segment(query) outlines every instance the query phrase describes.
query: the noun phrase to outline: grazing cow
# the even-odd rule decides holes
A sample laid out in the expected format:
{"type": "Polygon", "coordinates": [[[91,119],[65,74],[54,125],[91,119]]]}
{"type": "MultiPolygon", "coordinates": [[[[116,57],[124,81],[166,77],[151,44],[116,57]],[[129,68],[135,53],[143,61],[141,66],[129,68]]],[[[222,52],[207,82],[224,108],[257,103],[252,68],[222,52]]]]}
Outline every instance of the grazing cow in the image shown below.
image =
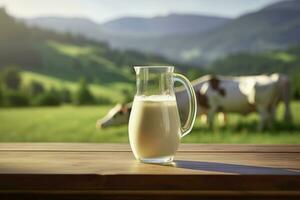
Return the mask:
{"type": "MultiPolygon", "coordinates": [[[[275,117],[276,107],[279,101],[283,101],[285,105],[285,121],[291,121],[292,119],[289,103],[290,103],[289,87],[289,80],[287,76],[279,74],[272,74],[274,75],[245,76],[235,77],[215,76],[207,75],[193,81],[192,84],[196,94],[198,105],[197,115],[204,119],[206,119],[210,126],[213,127],[214,117],[216,113],[219,113],[219,117],[224,125],[226,122],[226,112],[233,112],[243,114],[247,114],[251,112],[258,111],[261,118],[259,128],[261,130],[266,126],[270,127],[275,117]]],[[[105,128],[111,126],[124,124],[128,123],[128,121],[131,109],[131,103],[127,104],[118,104],[113,108],[109,112],[104,118],[97,121],[96,126],[99,128],[105,128]]],[[[180,117],[182,122],[185,122],[188,116],[188,98],[187,93],[183,87],[178,87],[175,91],[180,117]]]]}
{"type": "MultiPolygon", "coordinates": [[[[99,128],[104,128],[112,126],[122,125],[128,123],[131,109],[132,103],[127,103],[129,104],[118,104],[110,110],[107,114],[103,119],[99,119],[96,123],[96,127],[99,128]]],[[[188,100],[188,95],[184,87],[178,87],[180,88],[176,88],[175,93],[179,110],[181,121],[184,122],[187,120],[189,107],[188,100]]],[[[193,87],[195,91],[197,91],[201,88],[202,84],[206,82],[207,81],[209,76],[205,76],[198,79],[192,82],[193,87]]],[[[201,110],[198,109],[197,113],[199,117],[200,116],[203,121],[207,122],[206,111],[205,109],[201,110]]],[[[224,113],[219,113],[220,120],[223,125],[226,121],[226,117],[224,113]]],[[[198,95],[197,98],[197,102],[201,101],[201,98],[200,100],[198,95]]]]}
{"type": "Polygon", "coordinates": [[[200,88],[196,92],[199,97],[199,110],[205,110],[208,115],[208,121],[211,127],[213,127],[214,116],[217,112],[221,111],[226,113],[231,112],[247,114],[256,110],[260,116],[260,121],[258,129],[262,130],[267,127],[270,128],[275,118],[276,107],[279,101],[283,101],[285,105],[285,121],[291,121],[292,118],[289,103],[290,103],[289,90],[289,80],[285,75],[277,74],[270,75],[248,76],[234,77],[212,76],[202,84],[200,88]]]}

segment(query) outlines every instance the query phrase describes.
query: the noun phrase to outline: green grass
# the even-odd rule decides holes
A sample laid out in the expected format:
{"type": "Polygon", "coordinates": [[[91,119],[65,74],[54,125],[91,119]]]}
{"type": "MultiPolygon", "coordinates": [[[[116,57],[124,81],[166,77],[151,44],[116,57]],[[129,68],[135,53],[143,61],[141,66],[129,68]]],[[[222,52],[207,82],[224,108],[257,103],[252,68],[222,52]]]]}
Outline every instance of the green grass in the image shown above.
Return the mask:
{"type": "MultiPolygon", "coordinates": [[[[60,107],[26,108],[4,108],[0,109],[0,141],[3,142],[128,142],[127,131],[127,126],[116,127],[103,130],[96,130],[95,123],[97,119],[103,117],[110,108],[110,106],[92,106],[84,107],[62,106],[60,107]]],[[[257,114],[252,114],[246,117],[242,117],[238,115],[231,114],[228,116],[229,120],[229,124],[225,127],[216,126],[214,131],[209,130],[207,126],[200,124],[199,119],[192,132],[182,140],[184,142],[207,143],[248,143],[271,144],[300,144],[300,102],[293,102],[292,106],[294,117],[294,125],[287,125],[279,121],[275,125],[272,131],[256,132],[257,118],[257,114]]],[[[282,116],[282,106],[280,106],[278,116],[280,119],[282,116]]]]}
{"type": "Polygon", "coordinates": [[[93,106],[81,107],[64,106],[60,107],[26,108],[14,108],[0,109],[0,119],[1,123],[0,128],[0,141],[5,142],[47,142],[127,142],[127,135],[126,128],[122,127],[107,129],[106,131],[96,130],[95,125],[96,119],[104,115],[109,109],[109,107],[93,106]]]}
{"type": "MultiPolygon", "coordinates": [[[[52,41],[48,41],[48,45],[51,47],[52,47],[58,51],[59,52],[66,55],[76,58],[77,56],[84,55],[88,55],[92,53],[94,49],[91,47],[81,47],[77,45],[69,44],[64,44],[52,41]]],[[[99,46],[98,48],[100,49],[99,46]]]]}

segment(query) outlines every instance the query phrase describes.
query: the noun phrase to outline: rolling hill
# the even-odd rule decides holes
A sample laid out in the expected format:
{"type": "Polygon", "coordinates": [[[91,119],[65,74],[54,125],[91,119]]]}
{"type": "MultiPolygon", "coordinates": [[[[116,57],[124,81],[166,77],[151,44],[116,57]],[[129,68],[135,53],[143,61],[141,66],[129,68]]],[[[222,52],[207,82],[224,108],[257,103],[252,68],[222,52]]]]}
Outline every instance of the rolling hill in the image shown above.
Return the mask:
{"type": "Polygon", "coordinates": [[[159,56],[144,54],[133,51],[120,51],[111,49],[106,43],[91,41],[79,36],[74,36],[67,34],[61,34],[49,31],[26,27],[23,23],[18,21],[6,14],[3,8],[0,12],[0,23],[1,27],[6,27],[0,33],[0,67],[11,64],[15,64],[20,66],[25,70],[29,70],[69,80],[77,80],[80,76],[84,76],[91,81],[97,81],[103,84],[116,81],[124,82],[129,81],[132,77],[128,74],[131,74],[129,66],[147,64],[166,64],[167,60],[159,56]]]}
{"type": "MultiPolygon", "coordinates": [[[[17,65],[25,74],[31,72],[31,79],[48,80],[57,80],[51,83],[57,82],[62,83],[66,82],[72,84],[76,83],[81,77],[85,77],[89,83],[96,85],[101,85],[100,90],[95,89],[94,91],[100,91],[101,95],[107,94],[115,101],[124,88],[134,86],[133,82],[135,78],[133,73],[132,66],[137,65],[168,65],[170,62],[162,57],[150,54],[144,54],[133,51],[123,51],[111,49],[106,43],[93,41],[80,36],[73,36],[69,34],[62,34],[36,28],[30,28],[7,14],[3,7],[0,11],[0,27],[3,27],[0,32],[0,69],[9,65],[17,65]],[[113,91],[116,95],[111,95],[113,91]],[[38,78],[39,77],[44,77],[44,79],[38,78]]],[[[184,70],[185,66],[180,69],[184,70]]]]}

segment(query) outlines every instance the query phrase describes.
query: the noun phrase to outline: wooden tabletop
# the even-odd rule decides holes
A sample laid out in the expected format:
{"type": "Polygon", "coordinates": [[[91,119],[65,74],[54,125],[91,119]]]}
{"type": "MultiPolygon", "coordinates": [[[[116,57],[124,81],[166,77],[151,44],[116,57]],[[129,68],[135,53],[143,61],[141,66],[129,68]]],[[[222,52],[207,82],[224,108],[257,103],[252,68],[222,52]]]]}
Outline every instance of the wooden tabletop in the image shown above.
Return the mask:
{"type": "Polygon", "coordinates": [[[291,198],[300,199],[300,145],[218,145],[182,144],[172,164],[163,166],[164,165],[145,164],[137,162],[132,155],[129,145],[125,144],[37,143],[0,143],[0,196],[15,198],[27,196],[41,197],[41,199],[54,198],[70,198],[109,199],[139,199],[143,198],[154,199],[198,199],[199,197],[221,199],[231,199],[244,197],[258,199],[291,198]]]}

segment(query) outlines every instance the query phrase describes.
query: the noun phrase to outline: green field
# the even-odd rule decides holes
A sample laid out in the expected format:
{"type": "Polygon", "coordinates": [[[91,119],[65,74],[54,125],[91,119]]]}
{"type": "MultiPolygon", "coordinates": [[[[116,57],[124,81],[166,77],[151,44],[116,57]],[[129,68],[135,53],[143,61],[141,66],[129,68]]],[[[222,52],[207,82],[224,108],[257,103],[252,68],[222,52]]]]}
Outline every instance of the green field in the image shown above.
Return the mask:
{"type": "MultiPolygon", "coordinates": [[[[0,141],[3,142],[128,142],[127,131],[127,126],[116,127],[98,131],[95,127],[96,120],[104,115],[111,108],[108,106],[90,106],[84,107],[62,106],[60,107],[26,108],[0,108],[0,141]]],[[[275,125],[272,131],[256,132],[257,118],[257,114],[252,114],[246,117],[242,117],[238,115],[229,114],[229,124],[225,127],[216,126],[214,131],[209,130],[207,126],[200,124],[198,119],[192,133],[183,139],[183,142],[210,143],[248,143],[271,144],[300,144],[300,102],[293,102],[292,107],[294,118],[294,125],[287,125],[279,121],[275,125]]],[[[282,106],[279,107],[278,119],[282,117],[282,106]]]]}

